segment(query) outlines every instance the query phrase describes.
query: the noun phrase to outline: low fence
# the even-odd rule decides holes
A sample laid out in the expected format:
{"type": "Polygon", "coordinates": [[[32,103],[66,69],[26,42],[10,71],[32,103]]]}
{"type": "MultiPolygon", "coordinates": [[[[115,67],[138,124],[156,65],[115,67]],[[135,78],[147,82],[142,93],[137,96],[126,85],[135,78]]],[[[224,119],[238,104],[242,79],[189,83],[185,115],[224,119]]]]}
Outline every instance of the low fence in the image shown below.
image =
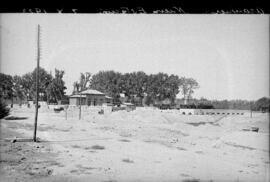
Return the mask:
{"type": "MultiPolygon", "coordinates": [[[[258,113],[260,112],[253,111],[247,110],[240,110],[218,109],[189,109],[183,108],[178,110],[174,109],[166,110],[160,110],[161,112],[178,113],[184,115],[248,115],[258,113]]],[[[55,113],[54,108],[64,107],[64,111],[58,111],[62,113],[68,112],[64,115],[75,117],[79,114],[79,106],[73,105],[49,105],[41,104],[39,110],[40,113],[44,112],[55,113]]],[[[84,115],[90,115],[96,113],[101,113],[108,114],[114,111],[119,110],[117,109],[113,109],[113,107],[111,106],[87,106],[83,105],[85,106],[81,106],[81,113],[84,115]],[[104,110],[101,112],[99,111],[104,110]]],[[[33,113],[34,111],[35,105],[30,105],[29,107],[25,104],[21,105],[21,106],[14,104],[13,110],[20,109],[21,111],[21,109],[25,110],[25,109],[29,110],[30,109],[33,113]]],[[[141,109],[146,110],[159,110],[158,108],[152,107],[136,107],[136,111],[141,109]]],[[[127,110],[129,109],[120,109],[129,111],[134,109],[127,110]]]]}
{"type": "MultiPolygon", "coordinates": [[[[244,110],[216,109],[182,109],[178,110],[175,110],[173,111],[184,115],[241,115],[250,114],[251,112],[252,111],[248,110],[244,110]]],[[[115,110],[119,110],[117,109],[113,109],[113,107],[111,106],[81,106],[81,111],[84,112],[89,112],[87,111],[95,112],[99,112],[100,110],[104,110],[104,113],[110,113],[115,110]]],[[[67,111],[77,111],[79,110],[79,106],[73,105],[69,105],[67,109],[67,111]]],[[[56,107],[55,105],[49,105],[48,108],[52,109],[56,107]]],[[[64,107],[65,109],[65,105],[57,105],[57,107],[64,107]]],[[[157,108],[150,107],[148,109],[152,110],[157,108]]],[[[143,107],[143,109],[147,109],[147,108],[148,107],[143,107]]],[[[126,109],[118,109],[121,110],[128,110],[126,109]]],[[[258,113],[254,111],[253,111],[252,112],[253,113],[258,113]]],[[[167,111],[171,111],[173,110],[169,110],[167,111]]]]}
{"type": "Polygon", "coordinates": [[[193,115],[242,115],[252,112],[249,110],[237,110],[221,109],[180,109],[180,113],[186,115],[184,114],[193,115]]]}

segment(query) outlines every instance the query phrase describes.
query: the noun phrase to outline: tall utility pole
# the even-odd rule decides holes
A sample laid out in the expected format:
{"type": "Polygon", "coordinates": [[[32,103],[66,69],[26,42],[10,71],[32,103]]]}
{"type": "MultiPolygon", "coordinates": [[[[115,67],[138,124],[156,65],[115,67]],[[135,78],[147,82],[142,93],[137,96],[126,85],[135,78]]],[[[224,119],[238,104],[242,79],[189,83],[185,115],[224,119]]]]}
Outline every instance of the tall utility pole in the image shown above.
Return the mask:
{"type": "Polygon", "coordinates": [[[33,141],[35,142],[37,141],[36,138],[37,125],[38,113],[38,108],[39,92],[39,70],[40,54],[40,25],[38,25],[38,29],[37,46],[37,60],[36,77],[36,104],[35,117],[34,130],[33,141]]]}

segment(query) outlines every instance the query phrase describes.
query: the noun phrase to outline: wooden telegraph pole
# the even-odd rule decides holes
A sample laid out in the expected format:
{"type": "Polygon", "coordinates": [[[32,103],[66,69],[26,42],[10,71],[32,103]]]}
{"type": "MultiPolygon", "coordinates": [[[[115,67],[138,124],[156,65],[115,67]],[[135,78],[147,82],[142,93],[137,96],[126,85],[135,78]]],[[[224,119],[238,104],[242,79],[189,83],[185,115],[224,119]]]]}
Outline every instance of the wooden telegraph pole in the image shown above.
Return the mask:
{"type": "Polygon", "coordinates": [[[38,113],[38,108],[39,92],[39,70],[40,54],[40,25],[38,25],[38,30],[37,47],[37,60],[36,77],[36,102],[35,119],[34,128],[33,141],[35,142],[37,141],[36,138],[37,125],[38,113]]]}

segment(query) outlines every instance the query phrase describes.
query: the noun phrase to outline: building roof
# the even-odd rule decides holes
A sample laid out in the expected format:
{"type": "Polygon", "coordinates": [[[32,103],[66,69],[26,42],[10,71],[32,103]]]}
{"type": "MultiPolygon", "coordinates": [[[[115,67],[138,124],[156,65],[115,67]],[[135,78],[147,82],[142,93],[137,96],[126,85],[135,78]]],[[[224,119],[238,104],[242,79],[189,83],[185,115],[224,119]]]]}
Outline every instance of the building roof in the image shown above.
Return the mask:
{"type": "Polygon", "coordinates": [[[68,97],[73,98],[81,98],[79,97],[83,98],[86,98],[86,95],[81,95],[75,94],[77,95],[72,95],[68,97]]]}
{"type": "Polygon", "coordinates": [[[86,95],[105,95],[105,94],[99,91],[91,89],[90,89],[80,92],[81,94],[86,95]]]}

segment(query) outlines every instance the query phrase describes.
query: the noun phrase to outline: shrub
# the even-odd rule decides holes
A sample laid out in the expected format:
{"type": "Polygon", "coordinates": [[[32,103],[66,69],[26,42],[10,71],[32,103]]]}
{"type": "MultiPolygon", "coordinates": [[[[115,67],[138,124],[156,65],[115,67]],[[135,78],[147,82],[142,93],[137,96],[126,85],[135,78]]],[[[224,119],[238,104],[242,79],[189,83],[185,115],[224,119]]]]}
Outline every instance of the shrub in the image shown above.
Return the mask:
{"type": "Polygon", "coordinates": [[[1,100],[0,101],[0,119],[1,119],[9,115],[10,111],[10,110],[5,103],[1,100]]]}

